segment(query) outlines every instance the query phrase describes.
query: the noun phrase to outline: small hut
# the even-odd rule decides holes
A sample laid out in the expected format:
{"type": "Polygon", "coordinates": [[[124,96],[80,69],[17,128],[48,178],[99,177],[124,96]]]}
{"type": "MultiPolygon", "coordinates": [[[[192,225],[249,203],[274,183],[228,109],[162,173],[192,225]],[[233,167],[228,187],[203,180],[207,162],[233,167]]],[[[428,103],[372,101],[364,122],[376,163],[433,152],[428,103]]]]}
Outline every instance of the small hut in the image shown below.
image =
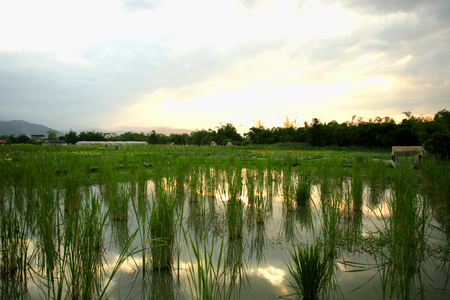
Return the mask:
{"type": "Polygon", "coordinates": [[[217,143],[214,141],[212,141],[210,145],[210,147],[217,146],[217,143]]]}
{"type": "Polygon", "coordinates": [[[226,145],[227,147],[231,147],[234,146],[231,142],[230,140],[226,145]]]}
{"type": "Polygon", "coordinates": [[[416,167],[420,166],[422,159],[426,154],[426,152],[423,146],[393,146],[392,149],[391,158],[392,158],[391,162],[395,169],[397,164],[404,163],[409,163],[411,167],[415,168],[416,167]]]}

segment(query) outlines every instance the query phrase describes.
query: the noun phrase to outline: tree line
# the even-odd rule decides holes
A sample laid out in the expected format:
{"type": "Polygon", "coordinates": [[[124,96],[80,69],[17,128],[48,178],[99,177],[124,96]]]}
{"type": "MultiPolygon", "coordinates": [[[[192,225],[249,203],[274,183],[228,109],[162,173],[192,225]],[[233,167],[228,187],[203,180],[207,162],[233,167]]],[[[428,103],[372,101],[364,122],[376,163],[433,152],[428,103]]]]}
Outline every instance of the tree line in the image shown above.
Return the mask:
{"type": "MultiPolygon", "coordinates": [[[[198,130],[190,133],[164,135],[153,131],[147,134],[141,133],[127,132],[114,137],[107,138],[100,132],[91,131],[78,133],[71,131],[57,138],[72,144],[81,141],[145,141],[150,144],[168,144],[183,145],[187,144],[200,145],[209,145],[213,141],[220,145],[226,145],[229,141],[235,145],[294,143],[307,143],[312,146],[325,147],[329,146],[346,147],[379,148],[387,149],[393,146],[404,146],[421,145],[425,143],[434,150],[445,151],[439,148],[450,148],[450,111],[443,109],[435,114],[434,117],[415,117],[409,112],[405,112],[406,116],[399,124],[389,117],[377,117],[366,121],[362,117],[353,116],[352,120],[341,123],[333,121],[327,123],[315,118],[309,123],[304,121],[304,126],[300,127],[295,121],[290,122],[287,116],[282,127],[266,128],[260,120],[256,119],[255,126],[251,127],[243,136],[238,133],[236,128],[232,123],[221,124],[214,128],[198,130]]],[[[26,135],[22,134],[17,137],[13,136],[2,136],[0,139],[8,140],[9,143],[28,143],[32,141],[26,135]]]]}

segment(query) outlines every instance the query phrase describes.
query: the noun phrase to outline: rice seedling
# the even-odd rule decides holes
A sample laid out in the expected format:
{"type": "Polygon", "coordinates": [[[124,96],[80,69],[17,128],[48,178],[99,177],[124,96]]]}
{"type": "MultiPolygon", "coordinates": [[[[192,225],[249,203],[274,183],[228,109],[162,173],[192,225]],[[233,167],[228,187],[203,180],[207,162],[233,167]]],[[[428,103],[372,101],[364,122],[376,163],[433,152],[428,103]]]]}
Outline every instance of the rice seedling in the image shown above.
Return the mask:
{"type": "Polygon", "coordinates": [[[164,180],[163,171],[163,163],[165,163],[165,159],[160,155],[157,155],[152,162],[153,169],[152,176],[155,187],[157,190],[163,183],[163,178],[164,180]]]}
{"type": "MultiPolygon", "coordinates": [[[[146,223],[148,219],[149,211],[148,202],[145,196],[141,196],[137,198],[137,204],[135,201],[131,201],[132,203],[132,208],[135,216],[139,224],[141,224],[136,232],[139,232],[140,234],[141,241],[148,241],[148,233],[146,223]]],[[[141,245],[142,261],[144,273],[145,275],[146,265],[146,256],[148,243],[142,243],[141,245]]],[[[121,245],[123,250],[126,245],[121,245]]],[[[124,240],[128,242],[128,239],[124,240]]],[[[125,226],[128,228],[126,223],[125,226]]]]}
{"type": "Polygon", "coordinates": [[[313,227],[313,219],[312,210],[311,206],[299,206],[296,208],[295,215],[295,219],[298,223],[300,225],[300,229],[303,229],[307,231],[311,230],[313,227]]]}
{"type": "Polygon", "coordinates": [[[322,228],[324,245],[326,254],[332,257],[336,256],[336,250],[341,233],[341,221],[342,217],[341,204],[342,194],[335,192],[328,194],[327,198],[322,197],[321,202],[322,213],[323,223],[322,228]]]}
{"type": "Polygon", "coordinates": [[[117,185],[117,189],[115,188],[110,191],[109,206],[110,204],[110,216],[112,220],[120,221],[124,221],[128,220],[128,211],[130,199],[131,199],[130,188],[127,184],[122,183],[117,185]]]}
{"type": "MultiPolygon", "coordinates": [[[[206,241],[203,245],[203,250],[199,244],[196,234],[193,239],[192,236],[187,237],[186,233],[184,231],[184,238],[187,246],[192,248],[196,263],[196,267],[191,263],[188,268],[188,277],[189,287],[193,298],[204,300],[222,300],[231,299],[233,294],[233,286],[229,280],[229,276],[226,270],[227,267],[224,252],[224,237],[222,239],[217,259],[214,258],[215,240],[213,237],[211,241],[210,251],[206,241]]],[[[190,260],[193,261],[190,253],[189,252],[190,260]]]]}
{"type": "Polygon", "coordinates": [[[70,211],[65,225],[64,246],[62,261],[60,262],[67,286],[70,297],[74,299],[91,299],[97,294],[100,284],[99,279],[101,275],[102,265],[103,229],[106,223],[107,217],[107,213],[102,215],[99,199],[95,196],[88,198],[90,202],[85,202],[81,211],[70,211]]]}
{"type": "Polygon", "coordinates": [[[408,166],[400,166],[395,169],[392,187],[392,197],[388,202],[390,217],[385,217],[380,211],[385,229],[378,229],[379,238],[386,242],[387,251],[381,245],[377,250],[376,257],[383,286],[382,285],[383,293],[390,298],[395,297],[398,299],[410,299],[416,296],[415,279],[420,274],[419,271],[424,258],[427,241],[427,233],[429,229],[429,219],[430,215],[427,211],[427,202],[425,197],[420,197],[417,193],[417,186],[414,179],[414,171],[410,170],[408,166]]]}
{"type": "Polygon", "coordinates": [[[152,239],[150,243],[151,260],[153,269],[161,270],[164,269],[171,269],[177,252],[176,234],[177,224],[177,217],[175,209],[175,197],[167,193],[162,188],[157,190],[155,194],[153,194],[149,222],[149,232],[152,239]]]}
{"type": "Polygon", "coordinates": [[[371,190],[380,189],[384,189],[385,185],[386,173],[387,167],[385,162],[383,161],[376,161],[370,160],[372,161],[368,161],[366,165],[368,170],[368,184],[371,190]]]}
{"type": "Polygon", "coordinates": [[[8,190],[4,196],[5,197],[0,198],[0,253],[0,275],[6,278],[13,278],[20,281],[24,281],[26,278],[26,274],[28,262],[28,258],[27,253],[30,242],[27,222],[23,219],[19,209],[18,209],[14,203],[14,198],[12,190],[8,190]]]}
{"type": "MultiPolygon", "coordinates": [[[[111,247],[114,247],[115,249],[117,246],[120,252],[124,247],[126,243],[130,236],[129,227],[127,222],[118,221],[112,220],[110,223],[111,233],[108,239],[112,242],[111,247]]],[[[138,213],[137,220],[140,220],[140,216],[138,213]]],[[[146,236],[144,238],[140,240],[146,240],[146,236]]]]}
{"type": "Polygon", "coordinates": [[[194,169],[191,169],[188,186],[190,195],[189,200],[192,202],[197,202],[199,198],[200,182],[200,172],[198,167],[194,169]]]}
{"type": "Polygon", "coordinates": [[[326,197],[326,196],[329,192],[331,188],[331,166],[326,162],[322,162],[320,166],[319,165],[319,169],[320,191],[322,197],[326,197]]]}
{"type": "Polygon", "coordinates": [[[363,174],[362,165],[355,160],[352,170],[351,191],[352,198],[353,202],[353,210],[356,211],[361,211],[363,204],[363,197],[364,185],[363,174]]]}
{"type": "Polygon", "coordinates": [[[292,181],[292,177],[289,171],[286,169],[287,170],[283,170],[283,182],[282,189],[283,187],[284,208],[288,211],[293,211],[295,207],[295,201],[294,203],[295,193],[294,182],[292,181]]]}
{"type": "Polygon", "coordinates": [[[400,167],[396,169],[393,187],[393,197],[390,204],[391,212],[389,227],[390,238],[396,247],[392,249],[393,258],[398,261],[393,264],[398,266],[402,265],[404,270],[418,269],[423,258],[423,252],[425,245],[425,238],[428,215],[427,210],[426,198],[420,198],[417,194],[417,186],[415,185],[414,174],[408,167],[400,167]],[[402,253],[396,254],[396,250],[402,250],[402,253]],[[403,245],[399,249],[398,245],[403,245]]]}
{"type": "Polygon", "coordinates": [[[257,172],[258,172],[258,176],[256,177],[255,184],[254,200],[253,205],[254,209],[253,211],[255,214],[255,219],[256,223],[262,224],[266,221],[268,212],[268,199],[267,190],[265,190],[265,184],[266,178],[265,174],[264,169],[260,168],[257,172]]]}
{"type": "Polygon", "coordinates": [[[296,221],[296,212],[294,211],[283,211],[282,214],[283,214],[282,223],[280,228],[280,232],[279,236],[284,236],[285,241],[289,242],[293,242],[298,239],[297,238],[296,225],[295,219],[296,221]]]}
{"type": "Polygon", "coordinates": [[[206,206],[206,201],[202,197],[201,200],[196,202],[188,202],[188,215],[187,222],[188,228],[192,230],[201,237],[209,230],[210,225],[210,221],[215,219],[209,219],[208,216],[209,210],[206,206]]]}
{"type": "Polygon", "coordinates": [[[226,261],[226,265],[225,269],[229,275],[230,283],[235,293],[233,298],[239,299],[239,294],[240,290],[237,288],[237,284],[241,284],[245,281],[246,277],[245,269],[246,270],[244,258],[244,252],[245,248],[243,239],[228,239],[227,244],[227,248],[225,260],[226,261]]]}
{"type": "Polygon", "coordinates": [[[249,205],[253,205],[255,198],[256,180],[255,175],[253,170],[247,169],[245,171],[245,178],[246,186],[248,201],[249,205]]]}
{"type": "Polygon", "coordinates": [[[255,197],[255,201],[256,217],[256,223],[262,224],[266,221],[267,217],[267,200],[262,191],[258,191],[255,197]]]}
{"type": "Polygon", "coordinates": [[[349,215],[345,218],[342,227],[342,240],[344,241],[347,251],[353,252],[357,249],[356,246],[357,242],[362,240],[362,229],[363,211],[351,211],[349,215]]]}
{"type": "Polygon", "coordinates": [[[62,180],[62,185],[64,193],[64,203],[66,211],[78,210],[80,205],[81,199],[81,194],[80,189],[83,183],[83,179],[82,174],[78,168],[74,167],[67,171],[67,173],[62,180]]]}
{"type": "Polygon", "coordinates": [[[292,262],[286,264],[294,281],[290,281],[288,287],[291,287],[295,293],[288,296],[296,295],[296,296],[306,300],[319,299],[324,293],[331,278],[329,259],[326,253],[321,250],[318,244],[306,245],[306,247],[296,246],[293,251],[289,250],[292,262]]]}
{"type": "Polygon", "coordinates": [[[312,175],[311,171],[307,170],[304,170],[300,172],[298,185],[297,184],[296,195],[295,199],[296,201],[297,207],[302,206],[308,206],[311,197],[312,175]]]}
{"type": "Polygon", "coordinates": [[[147,195],[147,191],[148,173],[145,165],[144,162],[138,162],[138,164],[135,170],[135,176],[137,184],[138,196],[139,199],[143,199],[147,195]]]}
{"type": "Polygon", "coordinates": [[[233,173],[228,176],[228,186],[229,184],[228,192],[229,198],[224,203],[226,210],[226,214],[228,233],[228,237],[231,239],[240,238],[243,236],[244,216],[244,202],[240,199],[242,186],[242,179],[241,170],[238,166],[233,173]]]}
{"type": "Polygon", "coordinates": [[[45,286],[47,290],[43,292],[49,297],[56,299],[60,299],[62,294],[63,280],[58,280],[57,273],[60,261],[59,260],[59,249],[63,248],[63,240],[59,230],[62,226],[63,222],[60,217],[59,210],[59,188],[55,192],[39,187],[38,192],[39,202],[32,203],[33,212],[36,217],[37,230],[39,233],[39,238],[36,242],[36,248],[32,256],[41,256],[40,264],[41,263],[40,267],[44,270],[46,283],[45,286]]]}
{"type": "Polygon", "coordinates": [[[450,161],[436,161],[431,159],[426,161],[422,166],[421,172],[422,176],[428,184],[428,187],[432,189],[439,199],[447,203],[450,203],[450,161]]]}

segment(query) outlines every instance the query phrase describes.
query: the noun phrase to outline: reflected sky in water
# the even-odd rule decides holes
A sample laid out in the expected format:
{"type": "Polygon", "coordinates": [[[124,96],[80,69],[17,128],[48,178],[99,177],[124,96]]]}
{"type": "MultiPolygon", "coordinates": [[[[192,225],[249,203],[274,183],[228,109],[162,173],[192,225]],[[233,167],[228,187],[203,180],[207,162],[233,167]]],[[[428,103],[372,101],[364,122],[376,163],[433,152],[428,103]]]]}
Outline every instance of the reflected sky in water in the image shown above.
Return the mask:
{"type": "MultiPolygon", "coordinates": [[[[320,237],[323,220],[320,186],[313,185],[311,205],[307,207],[301,207],[293,211],[287,211],[283,204],[284,200],[280,181],[275,180],[270,191],[265,191],[263,195],[267,205],[267,218],[264,223],[255,224],[247,213],[243,238],[238,241],[229,240],[226,235],[225,203],[229,197],[225,188],[217,188],[214,199],[202,192],[198,201],[205,211],[204,216],[192,207],[196,206],[189,200],[189,191],[181,195],[180,199],[184,200],[182,223],[188,235],[206,234],[209,246],[214,235],[215,240],[214,259],[218,258],[222,236],[224,240],[223,254],[230,265],[238,266],[239,275],[236,280],[237,285],[234,296],[243,299],[273,299],[294,292],[286,286],[293,280],[285,264],[290,261],[289,250],[296,244],[312,243],[320,237]]],[[[144,270],[144,258],[142,253],[138,253],[125,261],[107,289],[108,299],[176,299],[191,298],[188,277],[190,266],[196,268],[197,262],[193,256],[191,247],[184,239],[180,229],[177,238],[181,250],[179,258],[175,259],[173,271],[150,271],[149,250],[145,252],[146,270],[144,270]]],[[[333,262],[333,279],[338,284],[345,299],[380,299],[381,285],[374,259],[357,244],[342,240],[333,262]]],[[[372,190],[365,186],[363,197],[364,204],[361,212],[351,212],[341,221],[342,237],[356,235],[362,239],[385,225],[380,216],[388,217],[390,213],[388,203],[391,191],[385,190],[378,193],[375,206],[372,190]]],[[[104,232],[104,262],[103,267],[106,273],[102,282],[104,288],[106,282],[106,278],[111,272],[125,246],[125,242],[138,228],[139,218],[130,206],[128,221],[110,221],[104,232]]],[[[432,262],[426,261],[423,268],[436,279],[436,285],[442,286],[450,268],[445,265],[437,271],[432,262]]],[[[32,281],[27,281],[28,293],[34,300],[44,296],[32,281]]],[[[130,249],[140,249],[142,243],[148,240],[140,231],[131,245],[130,249]]],[[[244,190],[241,197],[245,202],[248,213],[251,205],[248,195],[248,191],[244,190]]],[[[151,199],[154,188],[153,182],[149,181],[147,188],[147,202],[151,199]]],[[[199,245],[202,250],[205,240],[204,236],[199,236],[199,245]]],[[[96,186],[92,190],[92,194],[101,194],[96,186]]],[[[342,203],[341,211],[347,209],[342,203]]],[[[337,293],[332,296],[339,298],[337,293]]]]}

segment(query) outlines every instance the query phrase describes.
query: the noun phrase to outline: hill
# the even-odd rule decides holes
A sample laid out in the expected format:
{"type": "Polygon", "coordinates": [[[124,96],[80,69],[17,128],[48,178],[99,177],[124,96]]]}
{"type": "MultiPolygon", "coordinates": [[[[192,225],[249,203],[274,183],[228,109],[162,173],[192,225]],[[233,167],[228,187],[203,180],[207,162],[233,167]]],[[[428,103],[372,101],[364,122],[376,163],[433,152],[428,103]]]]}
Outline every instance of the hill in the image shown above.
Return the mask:
{"type": "MultiPolygon", "coordinates": [[[[13,120],[9,121],[0,121],[0,135],[13,135],[18,136],[23,133],[28,136],[35,135],[47,135],[47,131],[55,129],[43,125],[31,123],[21,120],[13,120]]],[[[58,136],[66,134],[63,132],[57,131],[58,136]]]]}
{"type": "MultiPolygon", "coordinates": [[[[12,135],[18,136],[23,133],[28,136],[35,135],[43,135],[47,136],[47,131],[55,129],[42,125],[36,124],[21,120],[1,121],[0,119],[0,136],[5,135],[12,135]]],[[[151,133],[153,129],[157,133],[161,133],[166,135],[175,134],[180,134],[185,133],[189,134],[194,130],[176,128],[160,126],[158,127],[129,127],[123,126],[119,127],[104,129],[98,129],[74,128],[73,130],[79,134],[80,132],[85,131],[93,131],[105,133],[109,132],[109,133],[113,132],[119,135],[128,132],[135,132],[139,133],[143,132],[146,134],[151,133]]],[[[57,136],[62,136],[66,134],[70,130],[57,130],[57,136]]]]}

